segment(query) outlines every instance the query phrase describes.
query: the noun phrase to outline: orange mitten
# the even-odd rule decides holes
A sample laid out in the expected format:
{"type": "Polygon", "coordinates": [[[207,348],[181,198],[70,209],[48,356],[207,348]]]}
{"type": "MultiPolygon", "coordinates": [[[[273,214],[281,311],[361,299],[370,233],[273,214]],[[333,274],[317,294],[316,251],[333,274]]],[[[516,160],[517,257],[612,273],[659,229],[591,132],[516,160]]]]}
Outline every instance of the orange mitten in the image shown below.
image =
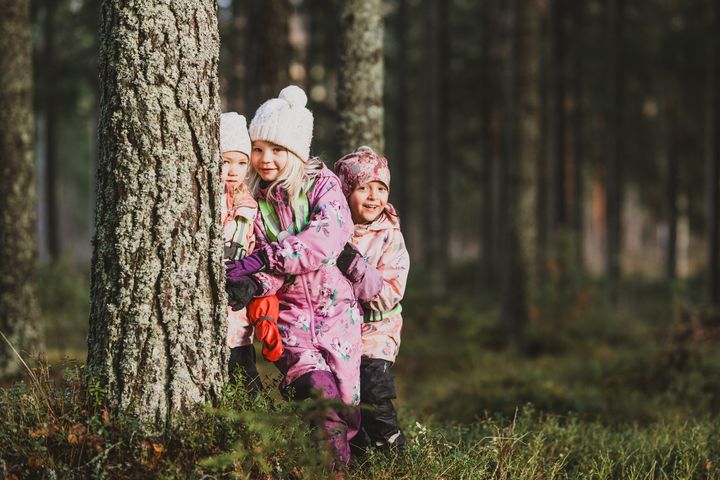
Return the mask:
{"type": "Polygon", "coordinates": [[[257,298],[250,302],[247,308],[247,313],[249,321],[255,326],[255,336],[258,340],[263,341],[262,355],[269,361],[274,362],[278,360],[282,354],[284,350],[278,328],[276,323],[279,313],[279,301],[275,295],[257,298]]]}

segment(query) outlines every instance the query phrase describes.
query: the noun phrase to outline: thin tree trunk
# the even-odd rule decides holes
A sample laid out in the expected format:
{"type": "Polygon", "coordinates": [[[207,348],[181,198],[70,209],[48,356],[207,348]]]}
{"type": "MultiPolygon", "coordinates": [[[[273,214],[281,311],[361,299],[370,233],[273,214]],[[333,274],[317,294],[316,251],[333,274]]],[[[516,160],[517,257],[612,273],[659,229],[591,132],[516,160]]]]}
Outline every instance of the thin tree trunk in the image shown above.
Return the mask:
{"type": "Polygon", "coordinates": [[[155,0],[143,3],[143,8],[118,0],[106,0],[102,7],[100,75],[101,83],[100,156],[97,177],[97,205],[91,281],[91,305],[88,362],[90,372],[105,386],[111,407],[137,417],[150,429],[158,429],[168,424],[176,413],[194,404],[217,399],[226,378],[226,305],[219,220],[220,178],[218,140],[219,100],[217,71],[219,40],[215,1],[202,3],[186,0],[155,0]]]}
{"type": "MultiPolygon", "coordinates": [[[[678,185],[678,165],[677,150],[675,146],[675,131],[677,127],[675,117],[677,110],[674,99],[676,86],[671,80],[664,80],[663,109],[664,143],[663,147],[666,164],[666,193],[668,232],[665,261],[666,277],[671,281],[676,278],[677,262],[677,231],[678,211],[677,207],[678,185]]],[[[670,71],[665,74],[670,75],[670,71]]]]}
{"type": "MultiPolygon", "coordinates": [[[[397,174],[393,176],[393,195],[397,200],[397,206],[401,215],[405,214],[404,219],[410,217],[407,213],[408,203],[407,185],[409,172],[407,155],[408,131],[408,118],[407,111],[408,93],[407,56],[407,0],[399,0],[396,16],[396,29],[398,54],[394,70],[397,78],[395,97],[395,111],[397,139],[396,151],[391,163],[391,167],[397,174]]],[[[404,227],[407,232],[407,221],[404,221],[404,227]]]]}
{"type": "Polygon", "coordinates": [[[493,42],[496,37],[497,28],[493,28],[497,18],[497,13],[490,2],[481,2],[479,14],[481,25],[481,63],[479,67],[482,74],[482,80],[478,90],[479,108],[481,119],[480,150],[482,166],[482,202],[480,214],[480,227],[481,257],[480,280],[483,287],[491,286],[492,280],[495,276],[495,243],[493,239],[494,234],[493,213],[495,206],[493,201],[494,157],[494,135],[493,118],[495,105],[492,92],[497,91],[497,83],[493,75],[495,63],[492,53],[493,42]]]}
{"type": "Polygon", "coordinates": [[[44,101],[45,119],[44,131],[45,137],[45,199],[46,203],[45,208],[47,223],[46,229],[48,250],[51,261],[57,261],[61,254],[59,223],[59,214],[57,188],[58,181],[56,133],[57,127],[57,99],[54,94],[55,90],[54,86],[56,81],[55,62],[55,24],[56,2],[48,1],[45,7],[45,15],[43,25],[44,43],[42,68],[45,75],[44,101]]]}
{"type": "Polygon", "coordinates": [[[574,189],[572,224],[575,240],[575,257],[578,268],[582,270],[584,266],[583,241],[584,219],[584,174],[585,164],[584,157],[585,153],[584,148],[584,110],[583,106],[584,98],[584,74],[583,61],[585,53],[583,37],[584,33],[584,2],[574,2],[572,12],[573,16],[572,29],[573,36],[572,43],[573,47],[572,54],[572,82],[571,89],[573,96],[574,109],[571,115],[571,133],[573,141],[574,179],[573,183],[574,189]]]}
{"type": "Polygon", "coordinates": [[[441,60],[440,56],[441,16],[438,0],[426,0],[425,29],[427,64],[425,70],[425,118],[423,122],[425,130],[425,148],[424,152],[426,209],[423,214],[424,220],[424,241],[425,265],[428,270],[427,284],[431,292],[438,295],[443,291],[445,265],[443,261],[442,228],[443,222],[441,217],[444,213],[441,206],[442,196],[442,169],[447,168],[447,160],[440,150],[440,128],[446,127],[439,122],[441,96],[441,60]]]}
{"type": "MultiPolygon", "coordinates": [[[[438,253],[439,257],[436,261],[438,267],[450,265],[450,255],[449,248],[452,235],[451,214],[453,210],[451,191],[454,150],[453,146],[449,141],[449,131],[451,124],[449,113],[450,109],[450,77],[448,73],[450,68],[449,5],[450,1],[440,1],[438,7],[438,54],[439,66],[438,79],[438,115],[435,120],[438,133],[438,155],[432,159],[437,165],[436,172],[438,176],[439,192],[439,212],[438,253]]],[[[442,280],[444,284],[444,274],[442,280]]]]}
{"type": "Polygon", "coordinates": [[[509,337],[514,338],[520,335],[529,318],[530,305],[535,297],[537,286],[536,246],[537,236],[537,217],[534,204],[537,194],[537,180],[539,130],[540,118],[538,83],[539,75],[538,55],[539,33],[539,8],[537,0],[513,0],[511,24],[513,39],[510,58],[510,83],[509,104],[510,120],[508,169],[509,195],[507,202],[507,222],[506,239],[507,251],[500,317],[501,326],[509,337]]]}
{"type": "Polygon", "coordinates": [[[549,210],[550,214],[549,229],[553,238],[557,235],[558,230],[567,227],[566,170],[565,160],[566,152],[565,121],[564,101],[565,97],[565,39],[564,24],[565,6],[563,0],[550,0],[549,28],[551,41],[550,54],[549,90],[548,143],[548,156],[550,168],[549,210]]]}
{"type": "Polygon", "coordinates": [[[623,103],[622,87],[623,83],[622,42],[623,6],[624,0],[608,0],[608,49],[609,59],[608,66],[606,140],[605,170],[606,208],[606,276],[608,300],[610,304],[615,305],[618,299],[618,284],[620,277],[620,264],[622,229],[621,221],[622,207],[622,173],[621,164],[623,117],[622,113],[623,103]]]}
{"type": "Polygon", "coordinates": [[[288,21],[290,13],[290,7],[289,0],[247,0],[247,9],[248,25],[246,73],[245,77],[246,95],[245,111],[250,115],[268,98],[276,97],[281,89],[288,84],[288,68],[290,57],[290,47],[288,33],[288,21]]]}
{"type": "Polygon", "coordinates": [[[245,0],[232,0],[230,7],[230,23],[226,36],[223,40],[227,42],[227,50],[229,54],[229,62],[230,66],[227,79],[226,99],[227,111],[244,112],[245,116],[252,117],[252,112],[245,108],[244,81],[247,76],[252,73],[247,71],[245,63],[245,32],[247,23],[246,12],[244,7],[248,2],[245,0]]]}
{"type": "Polygon", "coordinates": [[[710,304],[720,307],[720,1],[716,0],[713,6],[710,57],[709,61],[710,69],[708,88],[708,124],[707,186],[707,223],[708,255],[706,287],[707,300],[710,304]]]}
{"type": "Polygon", "coordinates": [[[362,145],[367,145],[379,152],[384,152],[383,107],[383,43],[384,31],[381,0],[343,0],[340,21],[340,28],[342,36],[342,49],[340,57],[338,96],[340,145],[342,153],[348,153],[362,145]]]}
{"type": "MultiPolygon", "coordinates": [[[[0,207],[0,331],[18,352],[26,356],[28,352],[39,349],[38,312],[35,290],[35,270],[37,254],[36,227],[36,194],[33,152],[34,135],[32,101],[32,46],[30,12],[30,2],[26,0],[0,0],[0,118],[0,191],[3,197],[0,207]]],[[[0,378],[18,373],[20,363],[6,341],[0,338],[0,378]]]]}

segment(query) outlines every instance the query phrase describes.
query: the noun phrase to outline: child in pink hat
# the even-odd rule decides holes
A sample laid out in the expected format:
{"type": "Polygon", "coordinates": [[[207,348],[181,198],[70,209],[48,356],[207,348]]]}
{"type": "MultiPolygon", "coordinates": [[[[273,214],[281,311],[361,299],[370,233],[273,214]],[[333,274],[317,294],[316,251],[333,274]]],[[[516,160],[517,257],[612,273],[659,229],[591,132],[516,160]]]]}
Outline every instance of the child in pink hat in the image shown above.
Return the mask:
{"type": "Polygon", "coordinates": [[[364,322],[362,326],[362,353],[360,371],[360,403],[370,408],[362,410],[361,430],[353,443],[360,447],[394,448],[402,449],[406,441],[397,421],[397,415],[392,402],[396,395],[393,377],[389,371],[399,351],[402,323],[400,300],[404,294],[409,268],[409,256],[400,227],[398,214],[388,200],[390,185],[390,172],[386,159],[372,151],[369,147],[361,147],[335,162],[335,170],[341,182],[343,193],[348,200],[354,225],[352,243],[368,263],[380,271],[383,281],[380,293],[367,298],[365,285],[369,282],[355,273],[362,263],[344,255],[338,260],[338,265],[355,284],[355,292],[364,309],[364,322]]]}

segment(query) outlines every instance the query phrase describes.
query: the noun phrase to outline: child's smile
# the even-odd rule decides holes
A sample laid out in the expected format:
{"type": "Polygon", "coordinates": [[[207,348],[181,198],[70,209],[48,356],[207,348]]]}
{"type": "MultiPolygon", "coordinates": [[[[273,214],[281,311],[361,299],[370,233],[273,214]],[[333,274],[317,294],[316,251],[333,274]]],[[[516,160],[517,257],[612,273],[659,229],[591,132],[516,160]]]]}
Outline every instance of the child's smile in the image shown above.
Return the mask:
{"type": "Polygon", "coordinates": [[[348,199],[354,223],[359,224],[372,222],[383,212],[387,204],[389,192],[387,187],[384,183],[377,181],[373,181],[368,183],[357,186],[348,199]]]}

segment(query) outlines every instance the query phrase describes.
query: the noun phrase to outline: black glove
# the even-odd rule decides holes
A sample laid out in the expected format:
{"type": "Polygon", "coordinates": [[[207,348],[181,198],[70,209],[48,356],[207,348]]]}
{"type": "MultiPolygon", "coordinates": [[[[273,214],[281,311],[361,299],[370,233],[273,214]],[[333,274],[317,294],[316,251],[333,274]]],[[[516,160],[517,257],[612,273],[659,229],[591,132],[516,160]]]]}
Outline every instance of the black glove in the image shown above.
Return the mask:
{"type": "Polygon", "coordinates": [[[345,245],[342,251],[338,257],[336,261],[336,265],[340,270],[344,274],[347,276],[350,268],[353,264],[357,256],[358,257],[362,257],[362,255],[356,247],[352,244],[348,242],[345,245]]]}
{"type": "Polygon", "coordinates": [[[233,311],[238,311],[245,307],[254,297],[260,288],[256,281],[250,276],[244,276],[234,280],[226,280],[226,291],[228,295],[228,303],[231,307],[233,311]]]}

